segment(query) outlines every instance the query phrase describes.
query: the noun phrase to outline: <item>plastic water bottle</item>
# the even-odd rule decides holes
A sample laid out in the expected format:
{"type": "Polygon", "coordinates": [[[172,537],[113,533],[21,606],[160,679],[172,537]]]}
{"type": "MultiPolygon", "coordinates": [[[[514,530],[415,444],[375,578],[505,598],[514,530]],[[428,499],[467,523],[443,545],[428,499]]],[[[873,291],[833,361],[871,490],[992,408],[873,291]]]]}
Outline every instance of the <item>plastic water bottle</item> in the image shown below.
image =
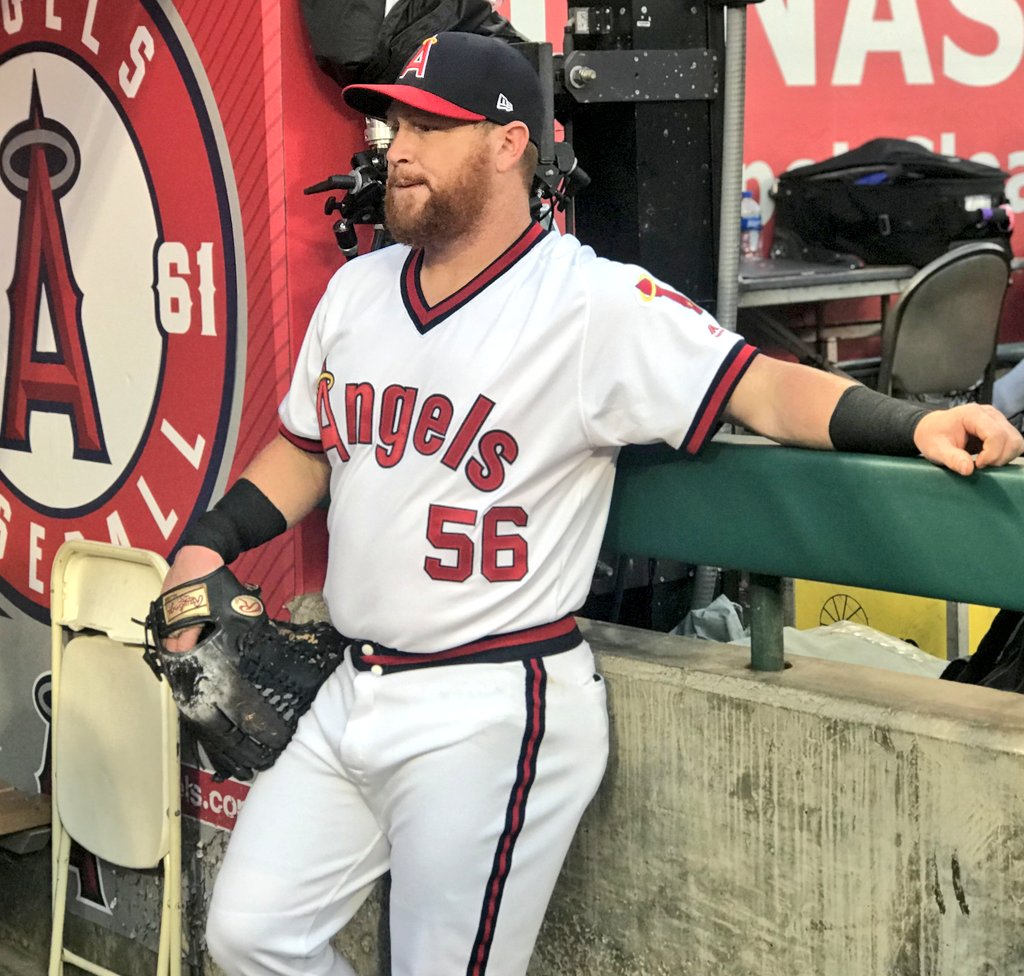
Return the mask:
{"type": "Polygon", "coordinates": [[[762,223],[760,207],[750,190],[742,191],[740,211],[741,221],[740,254],[743,259],[754,259],[761,257],[761,235],[762,223]]]}

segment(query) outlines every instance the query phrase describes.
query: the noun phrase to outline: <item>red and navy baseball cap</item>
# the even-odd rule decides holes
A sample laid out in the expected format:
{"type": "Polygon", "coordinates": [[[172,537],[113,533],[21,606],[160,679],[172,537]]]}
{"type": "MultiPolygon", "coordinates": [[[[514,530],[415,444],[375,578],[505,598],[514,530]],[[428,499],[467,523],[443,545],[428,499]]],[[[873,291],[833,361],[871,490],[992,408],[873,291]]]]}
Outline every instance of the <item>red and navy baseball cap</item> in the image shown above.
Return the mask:
{"type": "Polygon", "coordinates": [[[392,103],[396,101],[431,114],[468,121],[491,121],[500,125],[519,120],[528,126],[530,140],[539,145],[544,115],[543,98],[539,76],[527,59],[504,41],[497,38],[461,32],[443,32],[423,40],[392,85],[349,85],[342,92],[347,104],[366,115],[383,119],[392,103]]]}

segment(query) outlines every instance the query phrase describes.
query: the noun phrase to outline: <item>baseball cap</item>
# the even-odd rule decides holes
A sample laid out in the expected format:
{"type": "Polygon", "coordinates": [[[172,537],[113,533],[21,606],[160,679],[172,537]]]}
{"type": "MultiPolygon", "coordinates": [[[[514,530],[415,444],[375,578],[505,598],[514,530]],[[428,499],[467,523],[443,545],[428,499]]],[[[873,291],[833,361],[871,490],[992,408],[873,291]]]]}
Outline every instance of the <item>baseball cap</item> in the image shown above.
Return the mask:
{"type": "Polygon", "coordinates": [[[513,121],[523,121],[528,127],[530,140],[539,145],[544,115],[542,90],[538,75],[528,60],[506,42],[494,37],[460,32],[443,32],[422,41],[393,84],[377,85],[350,85],[342,90],[347,104],[368,116],[383,119],[394,101],[435,115],[468,121],[491,121],[501,125],[513,121]]]}

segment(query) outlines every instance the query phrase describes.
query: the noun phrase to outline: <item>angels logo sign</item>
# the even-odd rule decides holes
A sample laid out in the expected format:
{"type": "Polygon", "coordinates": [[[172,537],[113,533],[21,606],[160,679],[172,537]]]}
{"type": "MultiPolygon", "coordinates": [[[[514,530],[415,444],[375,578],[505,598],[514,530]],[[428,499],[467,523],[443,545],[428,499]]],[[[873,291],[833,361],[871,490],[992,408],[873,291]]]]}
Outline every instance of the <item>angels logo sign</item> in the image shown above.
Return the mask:
{"type": "Polygon", "coordinates": [[[0,586],[16,605],[39,620],[47,620],[49,569],[58,546],[69,536],[170,551],[193,511],[205,508],[221,479],[241,396],[239,371],[244,363],[244,278],[238,208],[223,132],[198,58],[171,3],[150,0],[26,3],[10,0],[0,6],[0,290],[0,369],[0,586]]]}

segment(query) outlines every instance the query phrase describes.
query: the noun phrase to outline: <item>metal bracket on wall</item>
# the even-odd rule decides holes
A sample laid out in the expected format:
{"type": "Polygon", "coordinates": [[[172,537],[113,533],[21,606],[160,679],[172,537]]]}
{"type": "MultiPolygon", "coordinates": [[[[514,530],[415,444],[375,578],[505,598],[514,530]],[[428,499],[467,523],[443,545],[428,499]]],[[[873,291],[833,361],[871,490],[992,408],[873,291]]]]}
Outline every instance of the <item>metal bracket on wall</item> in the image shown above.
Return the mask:
{"type": "Polygon", "coordinates": [[[579,103],[664,102],[714,99],[719,94],[718,53],[702,48],[669,50],[578,50],[566,55],[564,62],[564,88],[579,103]]]}

